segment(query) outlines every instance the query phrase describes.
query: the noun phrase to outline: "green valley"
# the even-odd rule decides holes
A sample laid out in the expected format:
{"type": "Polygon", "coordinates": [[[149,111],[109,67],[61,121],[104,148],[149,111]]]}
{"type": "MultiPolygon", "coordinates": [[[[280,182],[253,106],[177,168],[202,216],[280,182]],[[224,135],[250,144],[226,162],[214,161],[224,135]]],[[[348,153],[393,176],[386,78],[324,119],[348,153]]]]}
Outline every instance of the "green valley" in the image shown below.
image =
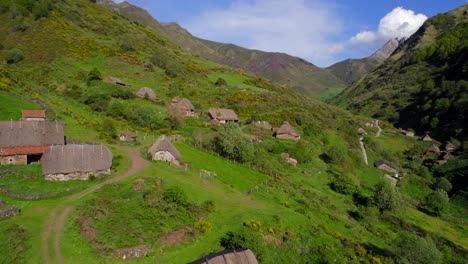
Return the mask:
{"type": "MultiPolygon", "coordinates": [[[[45,110],[48,120],[57,126],[63,122],[67,144],[105,144],[113,154],[111,174],[91,175],[88,180],[46,181],[43,162],[21,165],[0,165],[0,213],[14,206],[20,210],[13,216],[0,218],[0,263],[189,263],[215,252],[249,248],[259,263],[464,263],[468,257],[466,172],[467,164],[464,130],[450,135],[455,146],[448,152],[455,156],[439,167],[439,153],[427,153],[432,143],[404,135],[392,124],[393,118],[376,122],[372,119],[388,115],[373,115],[373,102],[366,101],[358,116],[358,100],[353,97],[349,103],[343,99],[381,80],[376,72],[393,67],[388,61],[336,98],[337,104],[347,104],[354,113],[309,97],[312,92],[275,82],[249,72],[206,60],[181,48],[157,28],[141,24],[93,1],[85,0],[35,0],[0,1],[0,121],[4,122],[2,129],[13,129],[13,121],[23,125],[21,110],[45,110]],[[176,162],[154,161],[155,153],[147,153],[164,134],[178,152],[169,158],[181,158],[176,162]],[[373,164],[382,160],[398,172],[383,171],[373,164]],[[137,93],[143,86],[154,92],[155,98],[137,93]],[[121,141],[121,132],[135,136],[137,141],[121,141]],[[181,110],[175,106],[187,98],[191,105],[181,110]],[[221,118],[232,110],[238,118],[221,118]],[[368,165],[364,162],[361,145],[365,148],[368,165]],[[213,116],[213,108],[224,109],[213,116]]],[[[449,99],[464,93],[459,65],[466,62],[460,60],[444,69],[458,79],[439,79],[431,85],[447,87],[441,93],[449,99]]],[[[413,63],[432,60],[438,53],[411,55],[405,46],[389,60],[398,63],[398,56],[412,58],[413,63]]],[[[461,18],[438,18],[437,27],[457,28],[463,34],[461,18]]],[[[0,139],[0,156],[12,147],[0,139]]],[[[320,77],[336,84],[336,93],[342,85],[336,78],[320,77]]],[[[449,124],[461,127],[462,121],[454,118],[449,124]]],[[[317,77],[318,73],[298,67],[307,74],[317,77]]],[[[432,84],[421,76],[425,87],[432,84]]],[[[432,96],[436,91],[422,91],[432,96]]],[[[433,50],[428,43],[425,50],[433,50]]],[[[0,137],[7,134],[0,129],[0,137]]]]}

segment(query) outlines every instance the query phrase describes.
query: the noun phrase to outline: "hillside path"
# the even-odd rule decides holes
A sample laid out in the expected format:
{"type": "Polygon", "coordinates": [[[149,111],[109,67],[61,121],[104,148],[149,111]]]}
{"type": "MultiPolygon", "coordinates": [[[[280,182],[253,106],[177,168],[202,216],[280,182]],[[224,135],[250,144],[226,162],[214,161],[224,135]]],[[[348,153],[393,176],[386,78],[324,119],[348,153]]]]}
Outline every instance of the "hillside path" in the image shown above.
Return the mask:
{"type": "Polygon", "coordinates": [[[43,228],[41,237],[42,241],[42,247],[43,263],[48,264],[52,263],[51,259],[55,254],[55,263],[63,264],[64,262],[60,249],[60,241],[65,224],[69,215],[73,209],[73,205],[66,205],[70,203],[78,200],[85,196],[98,190],[105,185],[116,182],[135,174],[143,170],[148,167],[149,162],[143,159],[136,150],[126,151],[132,161],[132,165],[128,171],[120,175],[110,178],[103,182],[68,197],[63,202],[64,206],[56,207],[50,214],[49,219],[43,228]],[[53,245],[53,249],[49,247],[53,245]],[[52,239],[52,243],[50,243],[52,239]]]}
{"type": "Polygon", "coordinates": [[[378,130],[375,137],[379,137],[382,131],[381,127],[379,126],[379,122],[380,121],[376,120],[376,125],[378,129],[378,130]]]}
{"type": "Polygon", "coordinates": [[[363,139],[362,137],[359,141],[360,143],[363,159],[366,165],[368,165],[368,160],[366,151],[365,144],[363,141],[363,139]]]}

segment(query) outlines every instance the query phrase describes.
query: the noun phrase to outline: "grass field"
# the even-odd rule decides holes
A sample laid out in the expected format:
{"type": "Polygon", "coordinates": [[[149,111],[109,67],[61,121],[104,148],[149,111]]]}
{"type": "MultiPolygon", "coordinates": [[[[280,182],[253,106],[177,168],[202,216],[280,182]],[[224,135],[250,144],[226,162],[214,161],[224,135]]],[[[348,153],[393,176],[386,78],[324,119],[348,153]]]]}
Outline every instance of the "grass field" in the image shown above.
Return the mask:
{"type": "Polygon", "coordinates": [[[0,120],[11,120],[9,119],[17,120],[21,119],[21,110],[34,110],[41,109],[41,107],[35,104],[30,102],[11,95],[5,92],[0,91],[0,120]]]}

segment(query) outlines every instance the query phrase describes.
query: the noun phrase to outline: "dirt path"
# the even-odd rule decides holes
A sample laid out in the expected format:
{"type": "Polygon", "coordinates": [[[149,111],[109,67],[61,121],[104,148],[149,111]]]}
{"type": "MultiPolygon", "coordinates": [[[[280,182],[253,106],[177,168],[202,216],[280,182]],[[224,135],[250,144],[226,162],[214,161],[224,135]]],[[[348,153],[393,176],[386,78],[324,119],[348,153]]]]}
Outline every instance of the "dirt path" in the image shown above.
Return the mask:
{"type": "Polygon", "coordinates": [[[375,137],[379,137],[382,131],[381,127],[379,126],[379,122],[380,121],[376,120],[376,126],[378,129],[378,130],[375,137]]]}
{"type": "Polygon", "coordinates": [[[50,214],[49,219],[43,228],[43,231],[41,236],[42,240],[42,252],[44,263],[48,264],[52,263],[51,258],[55,254],[55,262],[60,264],[64,263],[63,257],[60,250],[60,241],[63,229],[69,215],[73,211],[73,206],[71,205],[66,206],[66,204],[76,201],[89,194],[96,191],[105,185],[116,182],[137,173],[138,172],[145,169],[149,164],[147,161],[140,157],[139,153],[136,150],[126,151],[132,161],[131,168],[125,173],[109,179],[99,184],[84,190],[69,197],[63,201],[64,206],[56,207],[50,214]],[[52,239],[53,250],[50,247],[50,239],[52,239]]]}
{"type": "Polygon", "coordinates": [[[366,151],[365,144],[363,141],[363,139],[362,137],[359,141],[360,143],[363,159],[366,165],[368,165],[368,160],[366,151]]]}

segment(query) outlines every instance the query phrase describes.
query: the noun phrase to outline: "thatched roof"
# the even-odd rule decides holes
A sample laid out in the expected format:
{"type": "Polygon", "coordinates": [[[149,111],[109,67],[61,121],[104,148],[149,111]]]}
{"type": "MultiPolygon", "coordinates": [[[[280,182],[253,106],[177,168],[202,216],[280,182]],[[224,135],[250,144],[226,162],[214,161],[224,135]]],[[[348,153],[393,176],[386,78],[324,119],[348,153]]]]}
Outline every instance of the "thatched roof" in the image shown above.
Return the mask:
{"type": "Polygon", "coordinates": [[[226,250],[216,253],[211,254],[203,257],[191,263],[193,264],[238,264],[257,264],[258,262],[253,252],[249,249],[239,249],[235,250],[226,250]]]}
{"type": "Polygon", "coordinates": [[[167,151],[173,155],[177,160],[181,160],[180,159],[181,156],[179,152],[164,134],[158,138],[158,139],[152,146],[149,150],[148,153],[151,153],[153,156],[156,152],[161,151],[167,151]]]}
{"type": "Polygon", "coordinates": [[[112,154],[106,146],[102,145],[63,145],[59,146],[52,146],[47,149],[41,159],[43,172],[45,175],[50,174],[81,172],[94,172],[109,169],[112,165],[112,154]]]}
{"type": "Polygon", "coordinates": [[[124,131],[120,131],[118,134],[118,136],[123,136],[127,138],[136,138],[137,136],[138,135],[128,132],[124,131]]]}
{"type": "Polygon", "coordinates": [[[253,124],[253,125],[257,127],[265,129],[270,130],[272,129],[272,125],[267,121],[255,121],[251,123],[253,124]]]}
{"type": "Polygon", "coordinates": [[[284,121],[282,125],[276,132],[277,135],[286,134],[296,136],[298,135],[288,121],[284,121]]]}
{"type": "Polygon", "coordinates": [[[440,153],[440,150],[438,146],[434,144],[433,144],[428,148],[427,153],[440,153]]]}
{"type": "Polygon", "coordinates": [[[195,110],[194,106],[193,105],[187,98],[184,98],[180,100],[177,104],[178,107],[180,108],[184,108],[188,110],[195,110]]]}
{"type": "Polygon", "coordinates": [[[238,121],[239,119],[236,113],[231,109],[213,108],[209,108],[209,112],[208,110],[209,116],[213,119],[217,120],[234,121],[238,121]]]}
{"type": "Polygon", "coordinates": [[[60,145],[64,144],[64,124],[60,122],[44,121],[0,121],[0,148],[5,147],[39,146],[54,145],[60,145]]]}
{"type": "Polygon", "coordinates": [[[107,77],[103,77],[102,81],[104,82],[111,83],[124,83],[121,80],[115,77],[109,76],[105,76],[107,77]]]}
{"type": "Polygon", "coordinates": [[[136,94],[140,97],[143,98],[144,98],[146,94],[150,100],[154,100],[156,99],[156,95],[154,91],[151,88],[147,87],[143,87],[139,89],[136,94]]]}
{"type": "Polygon", "coordinates": [[[423,141],[432,141],[432,138],[427,134],[420,139],[423,141]]]}
{"type": "Polygon", "coordinates": [[[172,104],[176,104],[179,103],[180,99],[180,97],[178,96],[174,96],[176,97],[172,98],[171,102],[172,104]]]}
{"type": "Polygon", "coordinates": [[[451,160],[455,158],[455,156],[449,152],[445,152],[447,153],[443,153],[439,158],[439,159],[449,161],[447,160],[451,160]]]}
{"type": "Polygon", "coordinates": [[[451,143],[452,142],[447,141],[443,143],[441,147],[442,150],[445,151],[451,151],[456,149],[456,146],[451,143]]]}
{"type": "Polygon", "coordinates": [[[44,110],[22,110],[22,117],[23,119],[30,118],[46,118],[46,115],[44,110]]]}

